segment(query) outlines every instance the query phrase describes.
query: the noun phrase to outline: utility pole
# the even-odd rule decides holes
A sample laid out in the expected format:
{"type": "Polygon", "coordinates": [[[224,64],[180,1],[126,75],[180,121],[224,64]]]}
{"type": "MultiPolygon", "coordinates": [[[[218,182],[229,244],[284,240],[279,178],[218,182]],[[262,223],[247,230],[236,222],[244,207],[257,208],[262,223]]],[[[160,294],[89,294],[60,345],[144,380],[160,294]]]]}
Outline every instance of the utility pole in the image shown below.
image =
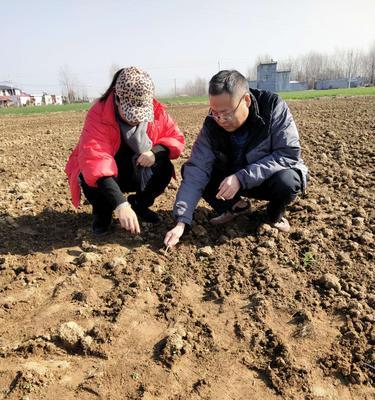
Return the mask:
{"type": "Polygon", "coordinates": [[[175,97],[177,97],[177,89],[176,78],[174,78],[174,89],[175,97]]]}
{"type": "Polygon", "coordinates": [[[218,71],[222,70],[221,69],[220,64],[220,60],[218,60],[218,71]]]}
{"type": "Polygon", "coordinates": [[[353,50],[350,50],[347,57],[349,58],[349,64],[348,81],[348,88],[351,88],[352,75],[353,71],[353,66],[354,62],[353,58],[354,58],[353,50]]]}

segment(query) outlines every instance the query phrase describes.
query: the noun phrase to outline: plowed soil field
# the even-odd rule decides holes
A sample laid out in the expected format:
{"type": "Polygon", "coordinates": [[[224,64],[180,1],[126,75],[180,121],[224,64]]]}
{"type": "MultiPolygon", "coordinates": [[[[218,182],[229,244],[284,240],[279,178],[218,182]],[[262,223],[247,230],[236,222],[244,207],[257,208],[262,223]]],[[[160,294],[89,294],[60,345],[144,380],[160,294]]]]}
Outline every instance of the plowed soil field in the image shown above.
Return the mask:
{"type": "MultiPolygon", "coordinates": [[[[292,204],[287,215],[293,230],[288,234],[282,234],[264,223],[265,202],[252,201],[252,213],[242,216],[228,226],[212,227],[207,223],[212,212],[202,200],[196,212],[194,227],[175,249],[165,254],[162,243],[166,231],[173,226],[171,210],[178,183],[173,181],[154,206],[164,218],[156,227],[143,224],[140,236],[132,236],[115,224],[112,233],[100,238],[92,237],[90,207],[84,203],[77,212],[71,205],[64,168],[67,157],[77,141],[85,116],[85,112],[69,112],[23,116],[0,116],[0,399],[122,399],[215,399],[371,400],[375,398],[375,336],[374,223],[375,97],[332,98],[289,103],[300,132],[304,160],[310,169],[309,193],[292,204]]],[[[187,145],[183,156],[175,162],[177,172],[187,157],[208,108],[201,105],[170,107],[169,111],[186,135],[187,145]]]]}

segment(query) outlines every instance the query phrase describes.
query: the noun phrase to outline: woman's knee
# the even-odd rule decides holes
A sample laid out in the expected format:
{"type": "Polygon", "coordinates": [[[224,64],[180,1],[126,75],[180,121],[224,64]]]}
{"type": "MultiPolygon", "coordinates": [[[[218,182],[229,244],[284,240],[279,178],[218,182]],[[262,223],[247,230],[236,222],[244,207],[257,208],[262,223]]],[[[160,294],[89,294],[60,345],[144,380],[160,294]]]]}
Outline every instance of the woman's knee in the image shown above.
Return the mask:
{"type": "Polygon", "coordinates": [[[164,178],[169,182],[171,179],[173,175],[174,171],[174,167],[172,163],[169,158],[165,157],[163,157],[155,161],[155,163],[153,167],[153,173],[157,175],[159,175],[164,178]]]}

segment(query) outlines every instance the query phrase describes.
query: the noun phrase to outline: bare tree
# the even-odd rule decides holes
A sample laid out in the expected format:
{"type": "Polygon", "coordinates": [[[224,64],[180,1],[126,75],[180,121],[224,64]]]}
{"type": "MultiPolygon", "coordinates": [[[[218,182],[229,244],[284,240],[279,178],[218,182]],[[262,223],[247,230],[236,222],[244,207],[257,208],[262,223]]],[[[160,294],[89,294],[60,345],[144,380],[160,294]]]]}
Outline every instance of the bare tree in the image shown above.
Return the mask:
{"type": "Polygon", "coordinates": [[[250,80],[256,80],[257,78],[257,65],[254,64],[252,67],[248,67],[247,72],[247,79],[250,80]]]}
{"type": "Polygon", "coordinates": [[[68,103],[70,103],[76,101],[78,89],[78,84],[77,79],[71,71],[67,65],[63,66],[65,67],[61,67],[59,75],[60,84],[61,84],[63,91],[63,95],[65,95],[67,99],[68,103]]]}
{"type": "MultiPolygon", "coordinates": [[[[349,49],[337,50],[331,54],[327,54],[316,52],[310,52],[306,54],[286,59],[278,60],[278,70],[291,70],[290,79],[293,80],[308,82],[309,88],[313,88],[316,80],[321,79],[348,79],[348,86],[350,86],[354,78],[361,76],[366,84],[375,84],[375,41],[370,47],[369,51],[366,53],[358,49],[349,49]]],[[[257,79],[257,66],[261,63],[270,62],[274,60],[268,55],[258,56],[254,65],[248,68],[248,79],[253,80],[257,79]]]]}
{"type": "Polygon", "coordinates": [[[208,83],[207,85],[207,80],[203,78],[198,77],[193,81],[189,81],[185,84],[184,89],[184,94],[186,94],[190,96],[203,96],[207,94],[207,89],[208,83]]]}
{"type": "Polygon", "coordinates": [[[84,85],[79,85],[78,100],[82,102],[88,102],[89,100],[88,96],[87,87],[84,85]]]}
{"type": "Polygon", "coordinates": [[[306,56],[305,61],[305,71],[306,81],[308,82],[309,88],[313,88],[316,80],[321,78],[323,70],[323,58],[322,54],[315,52],[311,52],[306,56]]]}
{"type": "Polygon", "coordinates": [[[370,85],[374,85],[375,83],[375,40],[371,45],[367,54],[363,56],[362,63],[362,67],[363,75],[365,78],[366,83],[370,85]]]}
{"type": "Polygon", "coordinates": [[[294,62],[294,60],[293,59],[289,57],[288,59],[284,60],[279,60],[277,66],[279,70],[291,70],[293,66],[294,62]]]}
{"type": "Polygon", "coordinates": [[[327,79],[339,79],[344,77],[345,75],[345,68],[343,64],[343,56],[342,51],[335,51],[334,53],[330,55],[329,60],[330,58],[330,75],[327,79]]]}
{"type": "Polygon", "coordinates": [[[350,89],[351,85],[352,77],[357,75],[359,62],[360,54],[359,50],[353,49],[349,49],[345,51],[343,60],[344,60],[345,69],[346,69],[345,73],[346,77],[348,80],[348,86],[350,89]]]}

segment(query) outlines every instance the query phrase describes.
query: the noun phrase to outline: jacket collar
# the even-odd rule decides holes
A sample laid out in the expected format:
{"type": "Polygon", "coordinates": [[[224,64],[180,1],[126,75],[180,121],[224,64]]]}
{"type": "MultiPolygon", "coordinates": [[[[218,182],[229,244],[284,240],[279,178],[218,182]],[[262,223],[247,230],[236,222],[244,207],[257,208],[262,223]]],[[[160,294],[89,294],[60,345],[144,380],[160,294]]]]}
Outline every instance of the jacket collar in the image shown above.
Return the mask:
{"type": "Polygon", "coordinates": [[[259,110],[259,105],[257,100],[252,92],[250,90],[251,103],[249,109],[249,114],[248,121],[251,121],[251,123],[255,123],[260,127],[265,126],[265,122],[263,118],[261,116],[259,110]]]}

